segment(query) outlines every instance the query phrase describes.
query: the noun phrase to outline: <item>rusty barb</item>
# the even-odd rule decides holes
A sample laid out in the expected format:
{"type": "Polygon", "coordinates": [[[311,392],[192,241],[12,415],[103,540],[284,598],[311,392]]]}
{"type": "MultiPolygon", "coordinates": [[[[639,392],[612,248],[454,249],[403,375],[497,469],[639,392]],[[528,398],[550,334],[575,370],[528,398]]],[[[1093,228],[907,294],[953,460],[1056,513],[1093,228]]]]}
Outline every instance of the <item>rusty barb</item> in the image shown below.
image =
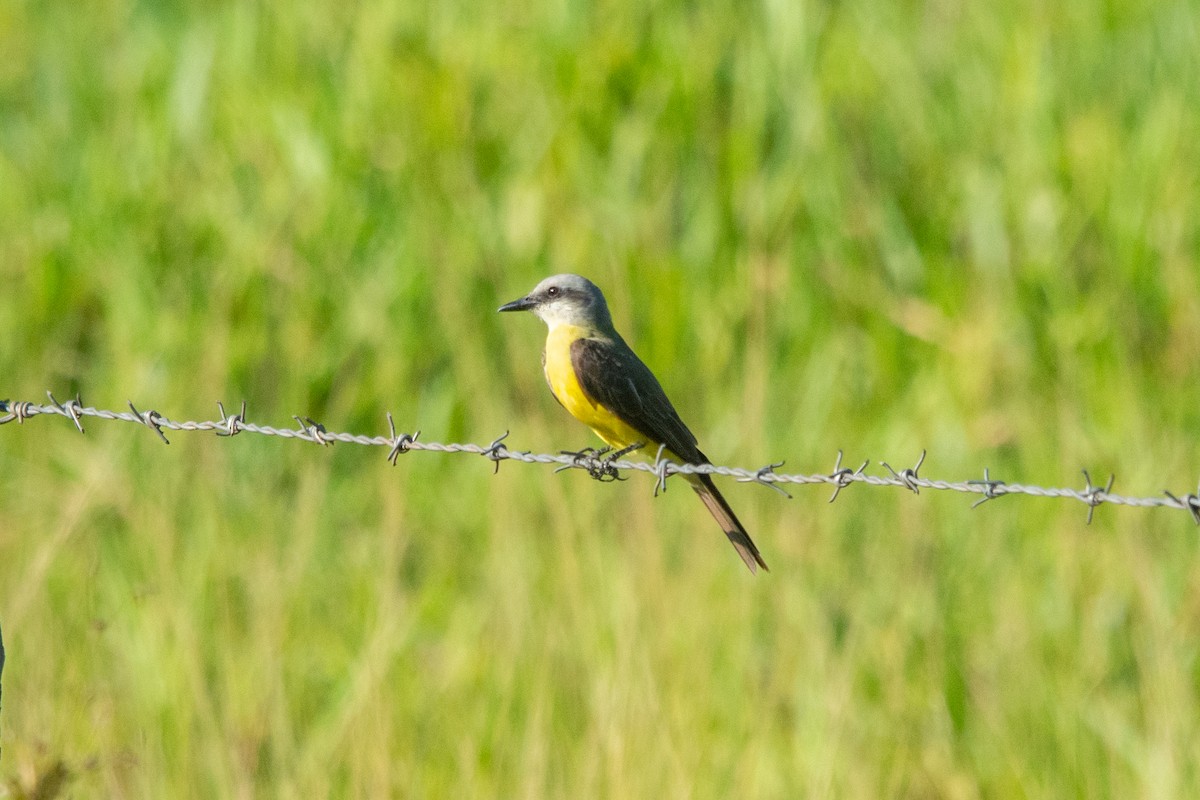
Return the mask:
{"type": "Polygon", "coordinates": [[[128,411],[113,411],[84,406],[79,396],[61,403],[48,392],[48,403],[0,400],[0,426],[12,422],[23,424],[36,416],[55,415],[70,419],[78,431],[84,434],[83,417],[135,423],[152,430],[163,443],[169,443],[165,432],[209,431],[226,438],[245,433],[300,440],[325,446],[342,443],[386,448],[388,461],[395,466],[402,455],[415,451],[476,454],[492,461],[497,472],[501,461],[555,465],[557,471],[579,469],[600,482],[624,480],[621,470],[643,471],[655,477],[654,494],[665,491],[668,477],[677,474],[710,474],[760,484],[791,497],[781,484],[833,486],[832,503],[851,484],[898,487],[918,494],[921,489],[958,492],[979,495],[972,507],[1009,495],[1073,499],[1087,506],[1089,525],[1098,506],[1108,504],[1147,508],[1158,507],[1184,510],[1200,527],[1200,489],[1180,497],[1164,489],[1161,496],[1147,497],[1124,496],[1112,493],[1113,476],[1103,486],[1094,484],[1086,469],[1084,489],[1041,487],[996,480],[985,467],[983,478],[955,482],[927,479],[918,474],[927,457],[924,450],[913,467],[897,470],[880,461],[888,475],[866,474],[871,460],[864,460],[857,469],[844,468],[840,449],[832,473],[788,474],[777,472],[784,462],[774,462],[755,469],[712,465],[681,464],[664,457],[664,448],[660,447],[652,460],[629,461],[624,457],[644,446],[643,442],[617,451],[591,448],[548,455],[510,449],[504,444],[508,431],[485,445],[418,441],[420,432],[398,433],[391,413],[387,414],[388,434],[372,436],[332,432],[310,417],[295,415],[296,428],[279,428],[248,422],[244,401],[237,414],[229,415],[218,402],[218,420],[177,422],[153,410],[141,411],[130,402],[128,411]]]}

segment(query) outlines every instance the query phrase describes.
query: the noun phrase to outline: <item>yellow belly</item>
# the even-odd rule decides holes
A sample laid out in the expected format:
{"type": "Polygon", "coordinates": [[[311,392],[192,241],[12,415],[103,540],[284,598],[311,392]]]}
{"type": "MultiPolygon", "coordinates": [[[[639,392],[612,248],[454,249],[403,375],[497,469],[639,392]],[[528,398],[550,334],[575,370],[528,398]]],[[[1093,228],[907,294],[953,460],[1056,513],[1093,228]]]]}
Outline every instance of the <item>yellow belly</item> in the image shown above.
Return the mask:
{"type": "Polygon", "coordinates": [[[589,427],[608,444],[617,449],[641,442],[652,454],[658,446],[658,442],[653,442],[589,397],[578,381],[571,359],[570,347],[572,342],[589,333],[588,329],[567,325],[558,325],[550,330],[546,342],[544,368],[547,381],[555,397],[575,418],[589,427]]]}

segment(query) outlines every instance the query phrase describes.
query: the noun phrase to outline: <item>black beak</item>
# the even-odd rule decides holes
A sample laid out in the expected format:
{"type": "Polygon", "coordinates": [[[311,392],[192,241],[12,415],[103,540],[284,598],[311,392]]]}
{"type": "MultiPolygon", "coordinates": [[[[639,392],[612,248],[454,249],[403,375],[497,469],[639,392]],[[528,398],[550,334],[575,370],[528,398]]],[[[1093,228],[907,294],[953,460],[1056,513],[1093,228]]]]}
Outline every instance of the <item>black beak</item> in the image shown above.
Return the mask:
{"type": "Polygon", "coordinates": [[[529,310],[537,304],[527,296],[502,305],[497,312],[505,312],[529,310]]]}

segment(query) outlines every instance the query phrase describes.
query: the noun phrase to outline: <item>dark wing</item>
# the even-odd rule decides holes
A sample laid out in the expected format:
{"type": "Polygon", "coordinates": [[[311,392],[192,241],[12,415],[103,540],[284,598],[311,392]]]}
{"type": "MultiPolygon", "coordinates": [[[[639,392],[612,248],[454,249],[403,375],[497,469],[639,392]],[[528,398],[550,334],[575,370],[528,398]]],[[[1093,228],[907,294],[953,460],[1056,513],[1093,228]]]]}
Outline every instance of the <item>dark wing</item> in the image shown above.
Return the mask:
{"type": "Polygon", "coordinates": [[[622,340],[579,338],[571,344],[571,360],[580,385],[590,398],[618,416],[621,420],[654,442],[663,444],[687,463],[708,463],[697,446],[697,440],[681,419],[651,371],[622,340]]]}

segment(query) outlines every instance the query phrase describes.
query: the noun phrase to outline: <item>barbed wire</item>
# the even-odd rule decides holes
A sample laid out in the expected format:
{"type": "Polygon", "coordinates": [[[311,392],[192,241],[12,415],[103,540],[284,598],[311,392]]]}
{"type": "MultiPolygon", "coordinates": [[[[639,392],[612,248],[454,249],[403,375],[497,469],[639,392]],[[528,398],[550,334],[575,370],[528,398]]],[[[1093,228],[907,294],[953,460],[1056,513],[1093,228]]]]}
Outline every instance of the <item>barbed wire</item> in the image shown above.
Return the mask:
{"type": "Polygon", "coordinates": [[[833,486],[829,502],[836,500],[842,490],[853,484],[904,488],[918,494],[924,489],[981,495],[972,507],[1008,495],[1074,499],[1088,506],[1087,520],[1090,525],[1096,507],[1107,504],[1146,508],[1159,507],[1187,511],[1200,526],[1200,490],[1180,496],[1164,489],[1161,496],[1123,496],[1112,492],[1114,475],[1103,485],[1094,484],[1087,470],[1081,470],[1085,484],[1082,489],[1046,487],[995,480],[985,467],[983,478],[960,481],[931,480],[918,475],[927,454],[923,451],[913,467],[897,470],[885,462],[880,462],[887,475],[867,475],[868,459],[855,470],[842,465],[843,453],[839,451],[831,473],[787,474],[776,471],[784,462],[771,463],[757,469],[712,465],[680,464],[663,457],[662,446],[651,461],[630,461],[623,457],[642,446],[638,445],[613,452],[606,448],[545,454],[511,450],[504,444],[508,431],[487,444],[419,442],[420,431],[398,434],[390,411],[387,415],[388,434],[372,436],[330,431],[309,417],[293,416],[298,428],[280,428],[247,422],[245,402],[236,414],[227,414],[222,403],[218,403],[219,420],[175,422],[154,410],[140,411],[129,401],[129,411],[113,411],[84,406],[78,397],[61,403],[48,391],[49,404],[0,400],[0,425],[24,421],[40,415],[55,415],[70,418],[79,432],[84,434],[83,417],[136,423],[151,429],[164,443],[170,444],[164,431],[211,431],[225,438],[245,432],[309,442],[327,446],[338,442],[388,448],[387,460],[395,466],[401,455],[415,451],[476,454],[491,459],[497,472],[502,461],[558,465],[556,471],[580,468],[599,481],[621,480],[620,470],[642,471],[656,476],[655,495],[666,488],[666,478],[676,474],[705,474],[731,477],[738,481],[757,483],[792,497],[780,484],[833,486]]]}

